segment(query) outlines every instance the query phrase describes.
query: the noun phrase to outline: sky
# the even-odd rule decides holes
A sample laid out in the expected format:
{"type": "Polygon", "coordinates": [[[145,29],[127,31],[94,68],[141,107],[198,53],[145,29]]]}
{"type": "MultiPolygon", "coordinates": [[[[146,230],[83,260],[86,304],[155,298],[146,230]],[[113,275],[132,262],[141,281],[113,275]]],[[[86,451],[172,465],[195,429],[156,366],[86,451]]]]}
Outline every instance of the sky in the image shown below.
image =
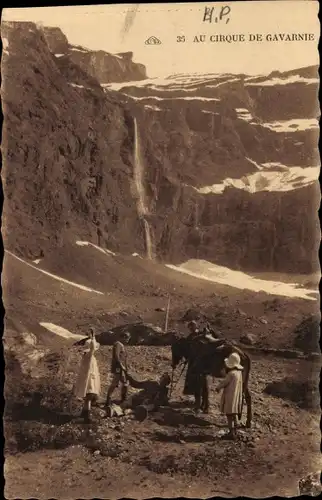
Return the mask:
{"type": "Polygon", "coordinates": [[[134,53],[133,61],[145,64],[149,78],[165,76],[176,73],[230,73],[267,74],[274,70],[284,71],[310,65],[319,64],[318,43],[320,28],[318,17],[319,1],[290,0],[286,1],[264,1],[229,3],[197,3],[110,5],[18,8],[14,9],[3,9],[2,20],[18,20],[40,22],[45,26],[55,26],[61,28],[71,44],[81,45],[92,50],[104,50],[111,53],[130,51],[134,53]],[[313,33],[316,41],[298,42],[273,42],[265,41],[266,33],[313,33]],[[205,7],[214,7],[213,19],[219,15],[222,6],[231,11],[222,18],[222,22],[203,22],[205,7]],[[246,42],[209,42],[209,36],[220,35],[245,35],[246,42]],[[264,34],[264,41],[251,43],[248,39],[250,33],[264,34]],[[144,42],[151,36],[157,37],[162,43],[157,45],[148,45],[144,42]],[[207,42],[194,42],[194,37],[205,34],[207,42]],[[185,36],[185,42],[177,43],[177,36],[185,36]]]}

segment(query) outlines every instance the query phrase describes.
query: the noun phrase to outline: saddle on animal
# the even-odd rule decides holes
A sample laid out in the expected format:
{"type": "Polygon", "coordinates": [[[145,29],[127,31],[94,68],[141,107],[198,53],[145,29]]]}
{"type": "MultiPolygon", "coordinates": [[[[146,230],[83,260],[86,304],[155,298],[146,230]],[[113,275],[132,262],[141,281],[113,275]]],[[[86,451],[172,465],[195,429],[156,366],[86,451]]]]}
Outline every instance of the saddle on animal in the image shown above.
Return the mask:
{"type": "Polygon", "coordinates": [[[206,333],[204,337],[207,341],[213,344],[219,346],[221,345],[226,341],[222,339],[217,339],[213,337],[211,333],[206,333]]]}

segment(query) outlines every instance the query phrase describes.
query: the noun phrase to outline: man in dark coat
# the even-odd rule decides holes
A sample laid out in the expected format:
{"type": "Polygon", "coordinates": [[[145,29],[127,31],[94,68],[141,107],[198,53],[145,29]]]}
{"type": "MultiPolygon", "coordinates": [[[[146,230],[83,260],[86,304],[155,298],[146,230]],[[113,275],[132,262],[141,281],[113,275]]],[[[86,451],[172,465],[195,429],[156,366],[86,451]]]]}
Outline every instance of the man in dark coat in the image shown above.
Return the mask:
{"type": "Polygon", "coordinates": [[[209,325],[208,322],[206,326],[201,332],[196,322],[197,321],[191,321],[188,325],[190,332],[187,338],[187,340],[191,341],[191,356],[189,360],[185,380],[183,395],[195,395],[196,388],[201,384],[201,378],[200,371],[195,369],[196,367],[193,357],[195,346],[193,345],[196,341],[203,343],[210,343],[215,344],[219,346],[225,342],[224,339],[218,339],[214,338],[209,325]]]}
{"type": "MultiPolygon", "coordinates": [[[[195,395],[195,386],[197,382],[197,376],[194,372],[193,367],[193,363],[189,360],[186,374],[184,388],[184,392],[183,390],[184,395],[195,395]]],[[[193,320],[189,322],[188,327],[190,333],[187,337],[187,340],[191,341],[191,348],[193,348],[192,343],[194,341],[201,335],[201,333],[198,327],[197,322],[193,320]]]]}

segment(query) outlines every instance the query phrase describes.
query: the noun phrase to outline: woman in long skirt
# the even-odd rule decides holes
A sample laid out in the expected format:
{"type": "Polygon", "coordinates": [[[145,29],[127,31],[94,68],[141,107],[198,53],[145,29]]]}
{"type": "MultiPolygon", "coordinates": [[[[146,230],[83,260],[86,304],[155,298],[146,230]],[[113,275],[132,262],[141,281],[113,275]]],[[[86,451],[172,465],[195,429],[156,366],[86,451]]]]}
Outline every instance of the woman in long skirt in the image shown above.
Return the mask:
{"type": "Polygon", "coordinates": [[[96,341],[93,329],[90,329],[90,337],[86,342],[87,348],[84,353],[81,362],[79,372],[74,391],[76,397],[84,400],[83,409],[81,415],[84,419],[84,423],[90,423],[90,417],[91,405],[93,401],[96,401],[100,393],[101,386],[99,370],[97,361],[95,357],[95,353],[99,348],[99,343],[96,341]]]}
{"type": "Polygon", "coordinates": [[[234,439],[236,438],[237,418],[241,418],[243,399],[243,380],[242,373],[243,367],[240,363],[240,356],[236,353],[232,353],[229,357],[225,359],[225,364],[228,372],[225,378],[218,386],[216,390],[218,392],[223,389],[220,406],[222,413],[226,415],[228,424],[229,432],[224,438],[234,439]]]}

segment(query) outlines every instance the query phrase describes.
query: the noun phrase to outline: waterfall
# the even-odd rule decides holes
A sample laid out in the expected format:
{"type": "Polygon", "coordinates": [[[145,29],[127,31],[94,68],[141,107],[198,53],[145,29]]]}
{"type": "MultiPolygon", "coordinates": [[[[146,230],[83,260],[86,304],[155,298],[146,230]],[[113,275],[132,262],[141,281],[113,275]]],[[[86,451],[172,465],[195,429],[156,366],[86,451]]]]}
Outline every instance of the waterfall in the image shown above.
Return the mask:
{"type": "Polygon", "coordinates": [[[152,260],[153,258],[152,244],[151,231],[150,226],[148,222],[144,217],[143,219],[145,236],[145,240],[146,256],[149,260],[152,260]]]}
{"type": "Polygon", "coordinates": [[[199,229],[199,209],[198,202],[196,199],[195,204],[195,221],[194,225],[195,229],[199,229]]]}
{"type": "Polygon", "coordinates": [[[137,207],[138,215],[140,219],[143,223],[143,227],[145,236],[146,257],[151,260],[153,257],[151,230],[149,223],[146,217],[149,213],[146,202],[143,181],[144,172],[140,144],[140,140],[137,122],[136,118],[134,116],[134,168],[133,170],[134,180],[137,196],[137,207]]]}

